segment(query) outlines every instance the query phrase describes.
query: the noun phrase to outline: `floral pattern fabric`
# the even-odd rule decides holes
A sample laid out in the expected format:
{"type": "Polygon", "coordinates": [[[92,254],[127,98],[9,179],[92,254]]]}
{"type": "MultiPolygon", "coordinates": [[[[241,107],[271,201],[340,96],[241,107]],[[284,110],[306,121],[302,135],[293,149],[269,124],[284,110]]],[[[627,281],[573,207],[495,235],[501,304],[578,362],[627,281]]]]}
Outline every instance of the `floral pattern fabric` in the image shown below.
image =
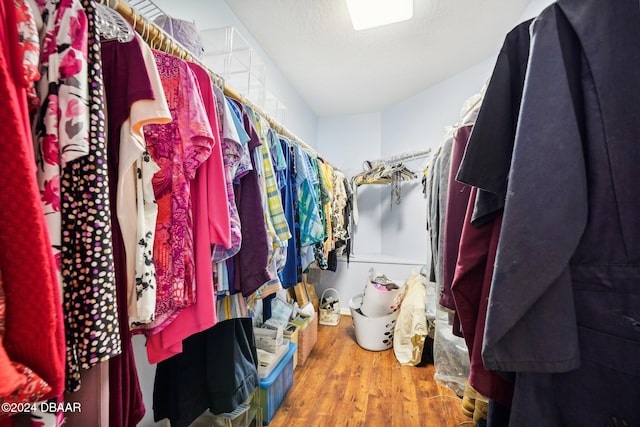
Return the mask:
{"type": "Polygon", "coordinates": [[[324,255],[327,259],[329,252],[335,249],[335,245],[332,222],[333,214],[333,201],[335,192],[334,185],[334,180],[335,180],[333,168],[329,164],[319,160],[318,163],[319,175],[323,184],[322,187],[326,188],[326,198],[322,197],[323,201],[324,217],[326,222],[325,227],[327,236],[324,243],[324,255]]]}
{"type": "MultiPolygon", "coordinates": [[[[24,386],[20,387],[8,396],[0,397],[0,404],[11,403],[34,403],[39,402],[51,391],[51,387],[31,369],[21,363],[13,362],[12,365],[20,375],[24,376],[26,382],[24,386]]],[[[0,419],[4,417],[13,415],[9,412],[0,412],[0,419]]]]}
{"type": "Polygon", "coordinates": [[[137,241],[135,263],[135,288],[136,314],[135,318],[130,318],[130,325],[138,325],[148,323],[154,320],[155,316],[156,290],[156,272],[153,260],[153,244],[155,236],[155,229],[158,210],[154,195],[152,182],[154,174],[159,171],[159,167],[153,160],[149,152],[145,150],[141,157],[136,160],[136,192],[138,203],[138,214],[137,241]]]}
{"type": "Polygon", "coordinates": [[[41,78],[38,83],[41,104],[35,120],[34,137],[38,181],[53,252],[60,270],[61,232],[61,189],[60,178],[61,170],[67,163],[89,154],[89,126],[87,61],[88,27],[87,16],[79,0],[38,0],[38,4],[43,21],[44,31],[41,41],[40,62],[40,70],[41,78]]]}
{"type": "Polygon", "coordinates": [[[344,174],[338,170],[334,170],[334,196],[332,200],[332,215],[331,220],[333,233],[335,241],[346,241],[348,237],[347,227],[345,223],[344,211],[347,205],[347,192],[344,184],[345,180],[344,174]]]}
{"type": "MultiPolygon", "coordinates": [[[[10,369],[14,370],[18,377],[21,377],[19,386],[6,395],[0,395],[0,404],[9,403],[32,403],[40,401],[46,395],[51,391],[51,387],[28,367],[20,363],[5,361],[11,366],[1,366],[0,369],[10,369]]],[[[5,322],[6,302],[2,280],[0,275],[0,351],[4,351],[2,347],[2,341],[5,330],[5,322]]],[[[13,415],[10,412],[0,411],[0,420],[4,417],[13,415]]]]}
{"type": "Polygon", "coordinates": [[[164,125],[150,125],[145,128],[145,137],[150,154],[160,168],[152,180],[158,208],[158,214],[153,252],[157,283],[156,316],[154,322],[144,325],[145,333],[157,333],[173,320],[181,309],[195,303],[195,270],[192,211],[190,181],[194,179],[196,170],[210,155],[213,142],[212,132],[195,78],[187,63],[171,55],[161,52],[153,52],[173,121],[164,125]]]}
{"type": "Polygon", "coordinates": [[[40,45],[38,31],[33,12],[30,6],[23,0],[14,0],[16,11],[16,17],[18,25],[19,41],[23,59],[23,71],[24,83],[27,90],[27,99],[30,110],[38,107],[41,102],[36,92],[34,83],[40,79],[40,73],[38,68],[40,51],[40,45]]]}
{"type": "Polygon", "coordinates": [[[90,90],[88,104],[90,112],[89,122],[88,155],[69,161],[63,169],[60,182],[62,195],[61,212],[62,235],[61,246],[61,269],[63,281],[63,297],[67,351],[67,366],[66,387],[68,391],[76,391],[80,386],[80,367],[86,369],[121,353],[120,331],[117,317],[116,288],[112,241],[111,216],[109,196],[109,181],[107,167],[105,112],[100,40],[95,30],[95,9],[93,0],[81,0],[87,17],[88,63],[88,78],[90,90]]]}
{"type": "Polygon", "coordinates": [[[152,184],[153,177],[159,168],[147,150],[143,127],[152,123],[163,124],[172,120],[152,50],[144,42],[140,36],[136,36],[153,93],[153,99],[139,99],[130,105],[129,116],[120,129],[119,165],[117,191],[117,215],[126,254],[127,286],[127,310],[129,318],[129,325],[141,325],[154,321],[156,302],[156,274],[153,259],[153,246],[158,211],[152,184]]]}
{"type": "Polygon", "coordinates": [[[219,118],[219,127],[224,169],[224,174],[227,191],[227,203],[229,210],[231,234],[231,246],[228,248],[221,244],[214,244],[212,248],[212,262],[217,263],[232,257],[239,252],[242,240],[240,219],[235,200],[235,195],[233,183],[240,159],[240,142],[232,140],[224,135],[230,135],[230,130],[235,130],[235,125],[232,120],[228,105],[222,92],[216,87],[214,87],[214,92],[216,96],[216,108],[219,118]]]}

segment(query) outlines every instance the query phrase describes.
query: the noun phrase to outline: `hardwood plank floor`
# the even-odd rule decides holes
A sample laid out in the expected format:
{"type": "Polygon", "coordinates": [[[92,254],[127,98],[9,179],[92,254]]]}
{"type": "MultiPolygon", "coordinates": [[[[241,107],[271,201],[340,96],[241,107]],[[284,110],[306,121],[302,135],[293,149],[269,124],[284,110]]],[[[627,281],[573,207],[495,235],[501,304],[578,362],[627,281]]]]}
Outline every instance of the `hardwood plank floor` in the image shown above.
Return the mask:
{"type": "Polygon", "coordinates": [[[370,352],[359,347],[356,341],[351,316],[342,316],[338,327],[318,325],[318,340],[304,366],[298,366],[294,372],[294,384],[270,423],[270,427],[308,426],[313,427],[390,427],[441,427],[472,426],[472,421],[461,412],[461,400],[452,391],[433,381],[434,365],[418,367],[400,365],[396,359],[392,349],[380,352],[370,352]]]}

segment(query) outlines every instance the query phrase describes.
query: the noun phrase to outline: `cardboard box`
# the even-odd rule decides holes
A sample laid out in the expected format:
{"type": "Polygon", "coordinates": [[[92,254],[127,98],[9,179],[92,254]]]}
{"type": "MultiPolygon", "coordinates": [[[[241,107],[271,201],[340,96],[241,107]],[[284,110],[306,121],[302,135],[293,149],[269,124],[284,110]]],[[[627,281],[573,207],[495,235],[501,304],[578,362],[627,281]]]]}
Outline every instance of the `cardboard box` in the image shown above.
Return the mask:
{"type": "Polygon", "coordinates": [[[318,312],[319,308],[319,297],[318,297],[316,292],[315,285],[306,282],[307,292],[309,299],[313,306],[315,312],[318,312]]]}
{"type": "MultiPolygon", "coordinates": [[[[300,326],[292,323],[289,323],[284,331],[284,337],[291,342],[296,344],[299,348],[299,336],[300,326]]],[[[293,358],[293,365],[294,369],[298,366],[298,351],[295,351],[293,358]]]]}
{"type": "Polygon", "coordinates": [[[298,364],[303,367],[317,340],[318,317],[317,314],[307,319],[301,327],[299,334],[298,364]]]}
{"type": "Polygon", "coordinates": [[[280,325],[276,328],[253,328],[255,337],[256,347],[264,350],[271,353],[276,353],[278,349],[282,346],[284,337],[283,333],[283,329],[280,325]]]}
{"type": "Polygon", "coordinates": [[[294,289],[295,299],[298,304],[299,307],[302,307],[306,305],[309,301],[309,296],[308,296],[306,284],[302,282],[301,282],[296,285],[295,285],[293,289],[294,289]]]}

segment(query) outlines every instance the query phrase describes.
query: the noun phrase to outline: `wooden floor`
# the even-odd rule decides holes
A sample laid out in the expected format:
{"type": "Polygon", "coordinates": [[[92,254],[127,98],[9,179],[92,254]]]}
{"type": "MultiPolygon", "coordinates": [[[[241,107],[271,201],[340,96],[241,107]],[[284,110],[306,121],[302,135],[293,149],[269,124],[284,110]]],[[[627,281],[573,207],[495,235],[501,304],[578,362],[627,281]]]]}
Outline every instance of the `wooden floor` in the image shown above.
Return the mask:
{"type": "Polygon", "coordinates": [[[312,426],[323,427],[329,426],[394,427],[437,427],[472,426],[472,421],[461,413],[461,401],[453,392],[437,383],[433,379],[434,369],[432,364],[421,367],[401,366],[396,360],[392,349],[380,352],[366,351],[357,345],[350,316],[343,316],[338,326],[318,326],[318,341],[304,366],[298,366],[294,372],[294,384],[270,423],[270,427],[312,426]]]}

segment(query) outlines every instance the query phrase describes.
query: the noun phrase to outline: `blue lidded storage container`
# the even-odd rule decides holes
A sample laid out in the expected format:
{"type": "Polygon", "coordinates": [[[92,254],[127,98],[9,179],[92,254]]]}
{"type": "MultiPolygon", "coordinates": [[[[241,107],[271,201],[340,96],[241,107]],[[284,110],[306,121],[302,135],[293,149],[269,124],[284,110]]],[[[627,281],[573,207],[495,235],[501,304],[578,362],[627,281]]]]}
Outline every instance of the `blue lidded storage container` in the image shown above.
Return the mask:
{"type": "Polygon", "coordinates": [[[297,347],[296,343],[290,342],[288,351],[278,363],[268,376],[260,380],[258,394],[258,405],[262,408],[263,420],[263,425],[268,425],[293,384],[293,357],[296,351],[297,347]]]}

